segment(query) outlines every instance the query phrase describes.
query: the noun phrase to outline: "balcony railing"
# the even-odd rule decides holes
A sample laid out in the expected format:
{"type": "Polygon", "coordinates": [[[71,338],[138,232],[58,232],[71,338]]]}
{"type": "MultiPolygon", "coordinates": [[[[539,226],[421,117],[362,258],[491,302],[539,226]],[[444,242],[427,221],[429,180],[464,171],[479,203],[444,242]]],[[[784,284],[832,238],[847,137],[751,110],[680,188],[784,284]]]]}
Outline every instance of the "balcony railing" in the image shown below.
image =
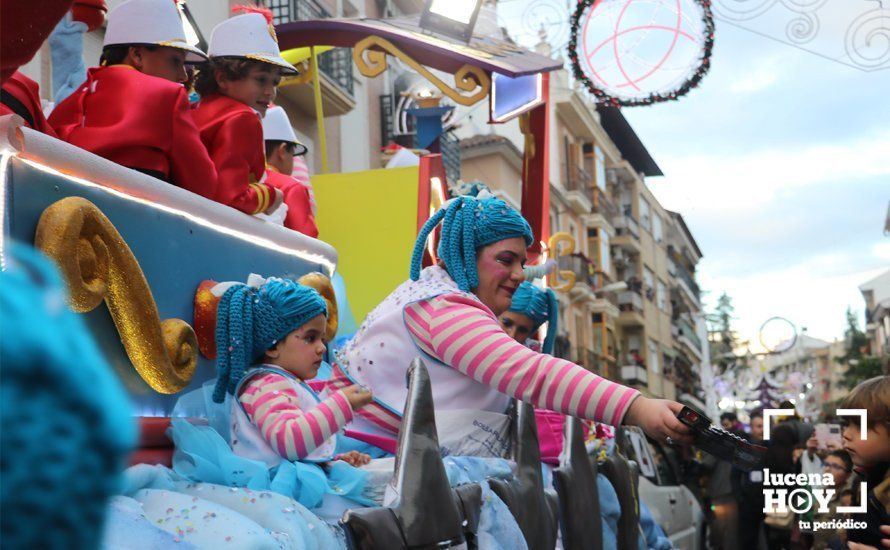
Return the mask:
{"type": "Polygon", "coordinates": [[[612,220],[617,214],[617,208],[609,199],[606,193],[597,187],[593,187],[593,202],[594,206],[593,211],[602,215],[608,220],[612,220]]]}
{"type": "MultiPolygon", "coordinates": [[[[352,67],[352,53],[350,48],[335,48],[318,55],[319,70],[350,96],[354,95],[354,85],[352,67]]],[[[277,25],[299,20],[327,19],[333,15],[315,0],[268,0],[267,4],[273,15],[273,22],[277,25]]]]}
{"type": "Polygon", "coordinates": [[[451,182],[456,182],[460,180],[461,162],[461,150],[459,140],[452,132],[446,132],[441,135],[439,142],[442,158],[446,174],[446,178],[451,182]]]}
{"type": "Polygon", "coordinates": [[[675,321],[675,326],[679,328],[679,336],[687,338],[698,350],[702,349],[701,341],[691,323],[684,318],[681,317],[675,321]]]}
{"type": "Polygon", "coordinates": [[[613,225],[615,228],[618,236],[626,235],[630,235],[639,241],[639,224],[629,211],[629,208],[626,206],[623,213],[616,215],[613,225]]]}
{"type": "Polygon", "coordinates": [[[595,274],[591,262],[582,254],[575,253],[557,258],[558,270],[570,271],[576,275],[576,284],[585,284],[591,286],[596,285],[595,274]]]}
{"type": "Polygon", "coordinates": [[[626,291],[618,295],[618,302],[620,311],[625,312],[625,311],[643,313],[643,304],[641,295],[639,293],[632,291],[626,291]]]}
{"type": "Polygon", "coordinates": [[[676,264],[676,276],[682,280],[692,292],[696,299],[700,299],[700,290],[694,279],[693,275],[681,264],[676,264]]]}

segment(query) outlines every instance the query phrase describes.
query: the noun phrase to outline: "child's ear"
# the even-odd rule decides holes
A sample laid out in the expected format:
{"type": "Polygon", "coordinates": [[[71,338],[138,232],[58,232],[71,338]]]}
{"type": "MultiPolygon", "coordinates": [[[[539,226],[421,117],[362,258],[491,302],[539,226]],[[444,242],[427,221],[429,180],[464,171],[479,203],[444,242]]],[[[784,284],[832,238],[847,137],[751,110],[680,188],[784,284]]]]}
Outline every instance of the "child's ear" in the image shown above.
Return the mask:
{"type": "Polygon", "coordinates": [[[265,353],[266,356],[272,359],[276,359],[280,356],[279,344],[277,341],[272,347],[268,349],[265,353]]]}
{"type": "Polygon", "coordinates": [[[219,69],[214,69],[214,78],[219,89],[221,91],[225,93],[227,91],[227,87],[228,80],[224,77],[223,72],[219,69]]]}

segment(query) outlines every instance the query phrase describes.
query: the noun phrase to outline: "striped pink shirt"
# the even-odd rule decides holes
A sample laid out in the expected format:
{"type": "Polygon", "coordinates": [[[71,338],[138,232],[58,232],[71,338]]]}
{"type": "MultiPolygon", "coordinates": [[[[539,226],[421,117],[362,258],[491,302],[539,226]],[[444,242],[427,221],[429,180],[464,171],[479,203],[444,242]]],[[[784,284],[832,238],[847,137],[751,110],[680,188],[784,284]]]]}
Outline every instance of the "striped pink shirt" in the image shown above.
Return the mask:
{"type": "Polygon", "coordinates": [[[532,351],[514,340],[505,333],[492,313],[479,302],[454,292],[410,304],[405,309],[405,319],[408,328],[418,346],[425,352],[466,375],[501,392],[538,407],[616,426],[620,424],[633,399],[640,394],[637,390],[612,382],[568,361],[532,351]]]}
{"type": "Polygon", "coordinates": [[[300,410],[298,398],[289,380],[282,375],[270,373],[249,380],[239,398],[251,422],[256,425],[264,438],[282,457],[293,461],[303,459],[353,419],[353,411],[344,394],[340,391],[332,392],[329,397],[310,410],[300,410]]]}

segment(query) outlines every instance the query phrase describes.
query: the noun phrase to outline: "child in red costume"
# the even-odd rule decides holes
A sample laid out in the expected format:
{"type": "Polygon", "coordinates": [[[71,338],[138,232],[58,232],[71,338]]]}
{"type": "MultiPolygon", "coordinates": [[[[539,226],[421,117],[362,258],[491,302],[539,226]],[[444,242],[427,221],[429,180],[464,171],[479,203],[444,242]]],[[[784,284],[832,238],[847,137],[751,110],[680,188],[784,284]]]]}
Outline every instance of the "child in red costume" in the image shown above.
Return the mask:
{"type": "Polygon", "coordinates": [[[293,177],[294,157],[305,154],[308,150],[297,138],[291,126],[286,113],[282,107],[274,106],[269,108],[263,120],[263,128],[267,166],[266,173],[267,178],[266,182],[282,191],[284,195],[284,204],[288,207],[284,222],[284,226],[314,238],[318,238],[318,231],[312,211],[308,187],[293,177]]]}
{"type": "Polygon", "coordinates": [[[197,76],[195,88],[202,98],[194,110],[194,116],[204,142],[217,169],[219,185],[217,200],[248,214],[272,213],[282,202],[284,193],[265,182],[265,161],[261,118],[275,97],[282,72],[296,73],[296,69],[281,58],[271,21],[271,14],[238,6],[239,10],[248,12],[226,20],[214,28],[208,50],[210,62],[197,76]]]}
{"type": "Polygon", "coordinates": [[[3,83],[0,93],[0,116],[12,114],[16,114],[24,118],[26,127],[45,133],[54,137],[56,135],[44,116],[39,96],[39,88],[37,83],[17,70],[8,80],[3,83]]]}
{"type": "Polygon", "coordinates": [[[215,198],[216,186],[215,169],[201,141],[189,106],[186,88],[181,84],[186,81],[185,62],[201,60],[206,54],[187,43],[179,14],[174,3],[169,0],[129,0],[110,12],[100,66],[89,69],[86,82],[53,110],[48,120],[61,139],[122,165],[164,180],[211,199],[215,198]]]}

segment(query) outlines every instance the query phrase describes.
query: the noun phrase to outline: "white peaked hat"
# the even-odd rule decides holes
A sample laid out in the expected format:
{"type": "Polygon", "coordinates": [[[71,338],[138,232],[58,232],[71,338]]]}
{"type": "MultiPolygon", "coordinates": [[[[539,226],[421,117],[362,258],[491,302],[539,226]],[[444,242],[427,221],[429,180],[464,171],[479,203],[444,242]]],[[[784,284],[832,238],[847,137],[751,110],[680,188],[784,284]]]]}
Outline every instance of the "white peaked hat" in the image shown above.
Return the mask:
{"type": "Polygon", "coordinates": [[[285,111],[281,106],[272,106],[267,110],[262,122],[264,140],[272,140],[288,142],[296,144],[296,154],[301,155],[306,153],[308,149],[305,145],[301,143],[295,134],[285,111]]]}
{"type": "Polygon", "coordinates": [[[217,25],[212,32],[208,49],[209,57],[234,57],[247,58],[272,64],[292,73],[298,72],[296,68],[281,57],[273,25],[260,13],[245,13],[226,20],[217,25]]]}
{"type": "Polygon", "coordinates": [[[186,60],[193,62],[204,61],[208,58],[204,52],[187,42],[179,9],[173,0],[128,0],[110,11],[107,17],[107,26],[103,46],[139,44],[157,45],[185,50],[187,53],[186,60]]]}

